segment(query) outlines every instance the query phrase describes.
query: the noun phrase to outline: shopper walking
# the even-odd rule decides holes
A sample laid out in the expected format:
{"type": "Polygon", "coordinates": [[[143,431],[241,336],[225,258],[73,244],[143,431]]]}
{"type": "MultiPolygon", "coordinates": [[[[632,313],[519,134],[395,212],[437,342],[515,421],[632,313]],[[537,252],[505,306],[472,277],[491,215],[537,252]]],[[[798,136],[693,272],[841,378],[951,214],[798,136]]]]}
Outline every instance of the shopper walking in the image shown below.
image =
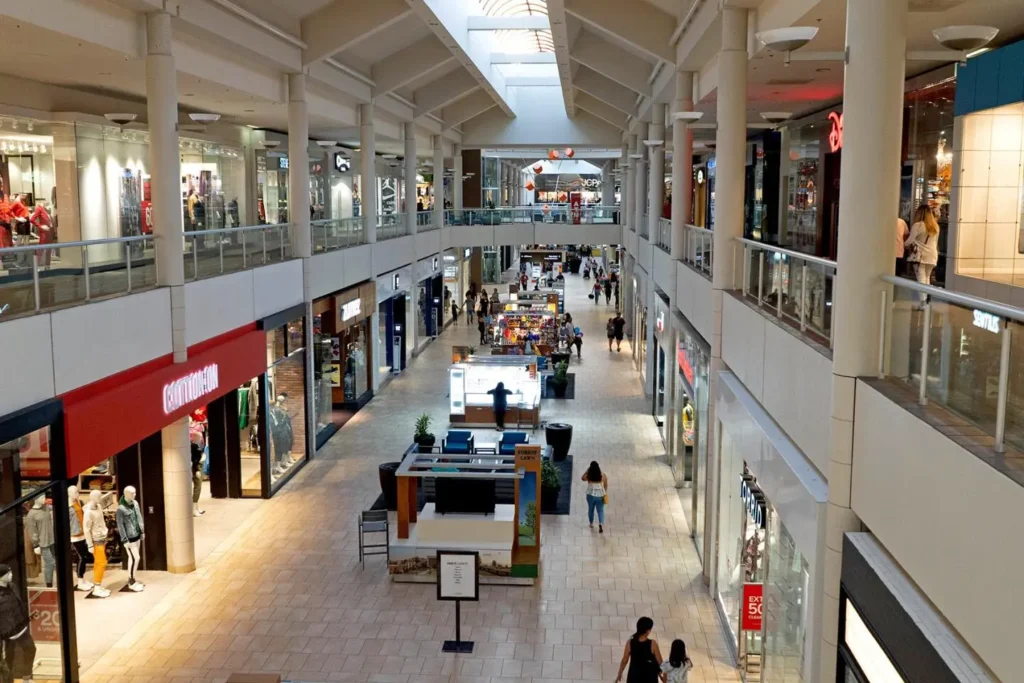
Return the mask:
{"type": "Polygon", "coordinates": [[[625,646],[616,681],[618,683],[622,680],[622,675],[628,663],[629,667],[626,683],[658,683],[660,676],[662,658],[656,641],[650,637],[654,624],[653,620],[648,617],[641,617],[637,622],[636,631],[625,646]]]}
{"type": "Polygon", "coordinates": [[[606,304],[610,304],[612,292],[612,284],[610,278],[606,278],[604,282],[604,289],[606,304]]]}
{"type": "Polygon", "coordinates": [[[602,291],[602,285],[599,277],[595,282],[592,289],[592,297],[594,300],[595,305],[599,304],[600,299],[602,291]]]}
{"type": "Polygon", "coordinates": [[[939,226],[931,209],[927,204],[923,204],[916,210],[910,232],[904,244],[907,249],[907,262],[913,267],[916,280],[922,284],[930,284],[932,272],[937,263],[938,255],[937,249],[939,233],[939,226]]]}
{"type": "Polygon", "coordinates": [[[665,683],[687,683],[688,671],[694,667],[687,655],[686,647],[684,641],[680,639],[676,639],[672,643],[668,660],[662,663],[661,670],[665,683]]]}
{"type": "Polygon", "coordinates": [[[489,320],[489,316],[486,316],[482,314],[478,317],[478,321],[477,325],[479,333],[479,343],[481,346],[485,344],[485,335],[487,327],[487,320],[489,320]]]}
{"type": "Polygon", "coordinates": [[[466,315],[467,325],[472,325],[473,321],[475,304],[475,299],[471,293],[467,293],[464,308],[466,315]]]}
{"type": "Polygon", "coordinates": [[[626,321],[617,310],[616,312],[616,317],[612,320],[614,328],[613,331],[614,337],[616,341],[616,351],[621,353],[621,344],[623,340],[626,321]]]}
{"type": "Polygon", "coordinates": [[[488,315],[490,302],[485,293],[482,293],[480,297],[480,314],[485,317],[488,315]]]}
{"type": "Polygon", "coordinates": [[[581,360],[581,349],[583,341],[582,339],[583,335],[578,327],[574,327],[573,332],[573,337],[572,342],[575,347],[577,352],[577,356],[578,360],[581,360]]]}
{"type": "Polygon", "coordinates": [[[453,325],[458,325],[458,318],[459,310],[457,304],[453,301],[451,304],[451,310],[453,325]]]}
{"type": "Polygon", "coordinates": [[[513,393],[509,390],[505,389],[503,382],[498,382],[495,388],[486,392],[493,397],[493,408],[498,432],[504,432],[505,414],[507,410],[507,397],[513,393]]]}
{"type": "Polygon", "coordinates": [[[617,310],[621,308],[620,305],[620,288],[618,282],[615,282],[613,290],[615,302],[615,307],[617,310]]]}
{"type": "Polygon", "coordinates": [[[606,330],[608,342],[608,349],[610,353],[612,350],[612,344],[615,337],[615,331],[614,318],[609,317],[606,327],[606,330]]]}
{"type": "Polygon", "coordinates": [[[597,514],[599,525],[599,533],[603,533],[604,515],[604,506],[606,501],[608,481],[607,475],[602,472],[597,462],[593,460],[581,479],[586,483],[586,498],[588,506],[588,517],[590,528],[593,529],[595,510],[597,514]]]}

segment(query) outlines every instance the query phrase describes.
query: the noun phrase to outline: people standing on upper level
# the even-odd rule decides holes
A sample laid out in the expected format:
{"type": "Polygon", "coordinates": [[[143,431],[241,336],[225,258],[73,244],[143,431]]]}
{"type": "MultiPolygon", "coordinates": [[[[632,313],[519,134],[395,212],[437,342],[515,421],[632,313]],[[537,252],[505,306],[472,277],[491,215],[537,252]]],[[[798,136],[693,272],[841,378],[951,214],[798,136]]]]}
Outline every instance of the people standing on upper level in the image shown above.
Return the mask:
{"type": "Polygon", "coordinates": [[[933,270],[938,260],[938,250],[939,226],[931,209],[927,204],[923,204],[915,212],[914,221],[904,245],[907,249],[907,262],[912,266],[916,280],[922,284],[930,284],[933,270]]]}

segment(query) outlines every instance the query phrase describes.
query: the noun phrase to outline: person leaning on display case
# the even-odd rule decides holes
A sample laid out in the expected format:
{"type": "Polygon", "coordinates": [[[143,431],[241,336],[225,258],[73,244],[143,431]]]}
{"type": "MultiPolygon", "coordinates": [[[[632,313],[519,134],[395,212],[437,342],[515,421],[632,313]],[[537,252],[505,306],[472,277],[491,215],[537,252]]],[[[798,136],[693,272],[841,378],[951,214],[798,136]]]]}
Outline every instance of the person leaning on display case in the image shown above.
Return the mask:
{"type": "Polygon", "coordinates": [[[504,431],[505,414],[507,410],[507,396],[512,395],[512,391],[506,389],[503,382],[498,382],[495,388],[486,393],[493,396],[493,410],[497,426],[497,431],[501,432],[504,431]]]}

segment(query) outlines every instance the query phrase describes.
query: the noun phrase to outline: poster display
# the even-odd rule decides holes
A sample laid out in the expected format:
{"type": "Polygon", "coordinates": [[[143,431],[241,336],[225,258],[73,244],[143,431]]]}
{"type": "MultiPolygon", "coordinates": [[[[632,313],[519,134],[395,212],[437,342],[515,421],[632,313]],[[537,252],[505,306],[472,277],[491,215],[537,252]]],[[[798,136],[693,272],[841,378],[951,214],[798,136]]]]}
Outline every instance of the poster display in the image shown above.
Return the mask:
{"type": "Polygon", "coordinates": [[[477,552],[465,551],[438,551],[437,558],[437,600],[459,600],[477,601],[479,597],[479,556],[477,552]]]}
{"type": "MultiPolygon", "coordinates": [[[[538,445],[517,445],[515,451],[515,470],[523,476],[515,480],[515,508],[516,530],[513,545],[513,558],[512,575],[517,577],[536,578],[539,574],[540,542],[542,516],[539,510],[540,499],[542,447],[538,445]]],[[[536,373],[535,366],[531,366],[531,375],[536,373]]]]}
{"type": "Polygon", "coordinates": [[[741,618],[741,630],[746,631],[761,632],[762,628],[763,604],[763,584],[759,583],[744,583],[741,604],[742,611],[741,618]]]}

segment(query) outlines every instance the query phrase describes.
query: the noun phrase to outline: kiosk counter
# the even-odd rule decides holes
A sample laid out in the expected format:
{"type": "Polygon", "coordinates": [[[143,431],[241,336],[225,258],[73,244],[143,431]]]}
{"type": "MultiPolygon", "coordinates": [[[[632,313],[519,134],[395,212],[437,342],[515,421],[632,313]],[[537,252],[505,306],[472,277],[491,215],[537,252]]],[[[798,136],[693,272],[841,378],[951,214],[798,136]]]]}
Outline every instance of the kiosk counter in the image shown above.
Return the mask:
{"type": "Polygon", "coordinates": [[[450,422],[454,424],[479,425],[494,425],[493,396],[486,393],[500,382],[512,393],[507,399],[506,423],[538,426],[540,419],[541,377],[537,370],[537,359],[532,356],[471,356],[467,361],[454,364],[450,367],[450,422]]]}

